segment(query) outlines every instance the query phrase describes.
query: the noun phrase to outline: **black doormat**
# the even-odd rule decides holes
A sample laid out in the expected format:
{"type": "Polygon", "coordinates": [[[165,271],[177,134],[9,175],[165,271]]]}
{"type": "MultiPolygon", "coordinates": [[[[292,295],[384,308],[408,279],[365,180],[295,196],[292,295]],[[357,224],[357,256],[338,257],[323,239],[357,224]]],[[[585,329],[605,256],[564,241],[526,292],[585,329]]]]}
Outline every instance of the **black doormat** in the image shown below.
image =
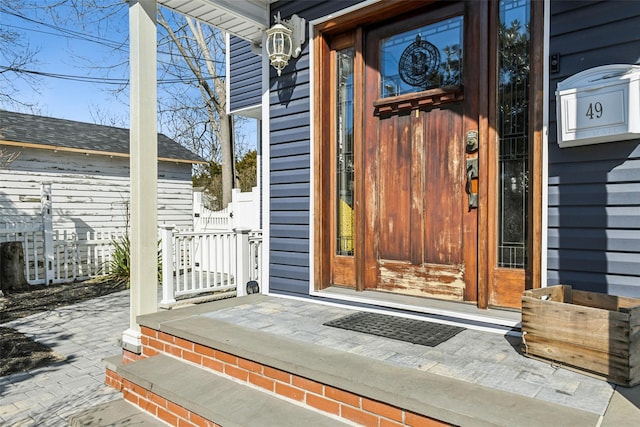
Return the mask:
{"type": "Polygon", "coordinates": [[[362,312],[357,312],[347,316],[324,323],[324,325],[403,341],[426,346],[434,347],[443,342],[451,338],[466,328],[418,320],[410,319],[376,313],[362,312]]]}

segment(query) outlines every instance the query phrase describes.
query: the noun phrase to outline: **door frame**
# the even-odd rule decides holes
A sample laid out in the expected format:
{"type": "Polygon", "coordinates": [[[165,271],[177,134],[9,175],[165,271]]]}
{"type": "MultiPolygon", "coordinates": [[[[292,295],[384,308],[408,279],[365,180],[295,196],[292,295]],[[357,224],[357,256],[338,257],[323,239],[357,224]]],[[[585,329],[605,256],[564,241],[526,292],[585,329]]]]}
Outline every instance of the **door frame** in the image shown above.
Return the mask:
{"type": "MultiPolygon", "coordinates": [[[[313,120],[311,128],[311,182],[310,215],[310,254],[309,261],[310,273],[309,294],[316,296],[331,296],[320,291],[331,285],[328,280],[330,273],[324,236],[331,225],[322,209],[323,204],[322,197],[327,188],[328,180],[318,178],[322,163],[328,154],[324,142],[329,135],[327,100],[322,96],[327,92],[326,65],[322,58],[328,54],[329,48],[326,37],[368,23],[373,23],[392,14],[401,15],[416,7],[416,2],[388,1],[371,0],[310,22],[311,116],[313,120]]],[[[548,92],[548,79],[542,72],[547,67],[545,54],[548,44],[548,0],[541,2],[533,1],[537,27],[532,33],[532,46],[536,46],[536,52],[532,54],[532,69],[535,77],[532,89],[533,108],[530,114],[534,116],[532,142],[530,150],[530,166],[532,173],[529,207],[529,229],[532,235],[528,242],[528,248],[531,258],[528,269],[524,272],[526,288],[545,286],[546,282],[543,272],[545,249],[542,245],[546,215],[544,199],[546,182],[545,147],[547,136],[542,130],[548,123],[548,108],[545,103],[548,92]]],[[[496,272],[495,264],[497,249],[491,246],[496,241],[488,237],[496,228],[496,189],[490,179],[479,181],[478,235],[477,272],[477,294],[475,300],[479,308],[488,308],[490,287],[501,277],[496,272]]],[[[495,48],[490,29],[495,22],[491,8],[497,7],[495,3],[477,2],[480,15],[488,17],[479,25],[480,33],[475,43],[479,46],[491,47],[493,55],[483,56],[482,61],[487,61],[487,67],[481,67],[479,80],[488,84],[480,84],[476,94],[481,99],[489,99],[490,92],[495,89],[495,71],[491,71],[490,67],[495,67],[495,48]]],[[[478,104],[479,111],[478,128],[480,139],[479,165],[481,169],[487,169],[489,174],[495,173],[495,162],[490,162],[492,154],[488,148],[488,143],[495,134],[495,104],[486,103],[478,104]]],[[[355,267],[357,277],[366,277],[364,262],[357,262],[355,267]]],[[[364,239],[356,239],[355,250],[364,250],[364,239]]],[[[363,236],[364,224],[357,224],[356,232],[363,236]]],[[[478,19],[478,14],[465,13],[465,19],[478,19]]],[[[427,6],[436,1],[426,0],[419,7],[427,6]]],[[[361,280],[356,290],[363,290],[361,280]]]]}

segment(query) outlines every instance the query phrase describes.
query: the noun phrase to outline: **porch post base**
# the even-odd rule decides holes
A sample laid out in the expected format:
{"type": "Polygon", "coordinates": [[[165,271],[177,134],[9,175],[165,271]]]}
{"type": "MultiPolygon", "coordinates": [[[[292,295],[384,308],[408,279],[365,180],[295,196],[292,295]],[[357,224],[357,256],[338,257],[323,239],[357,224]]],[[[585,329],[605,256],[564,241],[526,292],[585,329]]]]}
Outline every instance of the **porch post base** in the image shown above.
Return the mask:
{"type": "Polygon", "coordinates": [[[122,339],[122,348],[127,351],[139,355],[142,353],[142,349],[141,334],[139,331],[129,328],[123,332],[122,339]]]}

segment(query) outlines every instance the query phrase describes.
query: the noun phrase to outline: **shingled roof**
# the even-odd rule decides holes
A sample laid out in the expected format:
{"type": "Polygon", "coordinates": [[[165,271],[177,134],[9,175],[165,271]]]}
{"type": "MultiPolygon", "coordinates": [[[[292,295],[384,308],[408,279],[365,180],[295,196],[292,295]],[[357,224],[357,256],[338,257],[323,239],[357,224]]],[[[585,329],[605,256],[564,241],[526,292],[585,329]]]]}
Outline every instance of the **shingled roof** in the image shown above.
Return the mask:
{"type": "MultiPolygon", "coordinates": [[[[55,118],[12,112],[0,109],[0,144],[64,150],[97,154],[129,156],[129,129],[87,123],[55,118]]],[[[196,163],[207,163],[202,158],[159,132],[158,137],[158,160],[196,163]]]]}

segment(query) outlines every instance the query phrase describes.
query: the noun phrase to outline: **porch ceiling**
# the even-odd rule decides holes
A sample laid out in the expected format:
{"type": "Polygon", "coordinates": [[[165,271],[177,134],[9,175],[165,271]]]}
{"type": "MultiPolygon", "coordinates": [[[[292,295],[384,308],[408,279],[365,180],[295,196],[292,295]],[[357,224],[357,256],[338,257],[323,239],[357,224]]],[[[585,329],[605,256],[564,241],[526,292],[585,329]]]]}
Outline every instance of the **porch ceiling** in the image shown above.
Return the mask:
{"type": "Polygon", "coordinates": [[[199,20],[225,31],[233,35],[240,37],[258,45],[262,43],[262,32],[269,27],[269,4],[276,0],[158,0],[158,4],[199,20]]]}

